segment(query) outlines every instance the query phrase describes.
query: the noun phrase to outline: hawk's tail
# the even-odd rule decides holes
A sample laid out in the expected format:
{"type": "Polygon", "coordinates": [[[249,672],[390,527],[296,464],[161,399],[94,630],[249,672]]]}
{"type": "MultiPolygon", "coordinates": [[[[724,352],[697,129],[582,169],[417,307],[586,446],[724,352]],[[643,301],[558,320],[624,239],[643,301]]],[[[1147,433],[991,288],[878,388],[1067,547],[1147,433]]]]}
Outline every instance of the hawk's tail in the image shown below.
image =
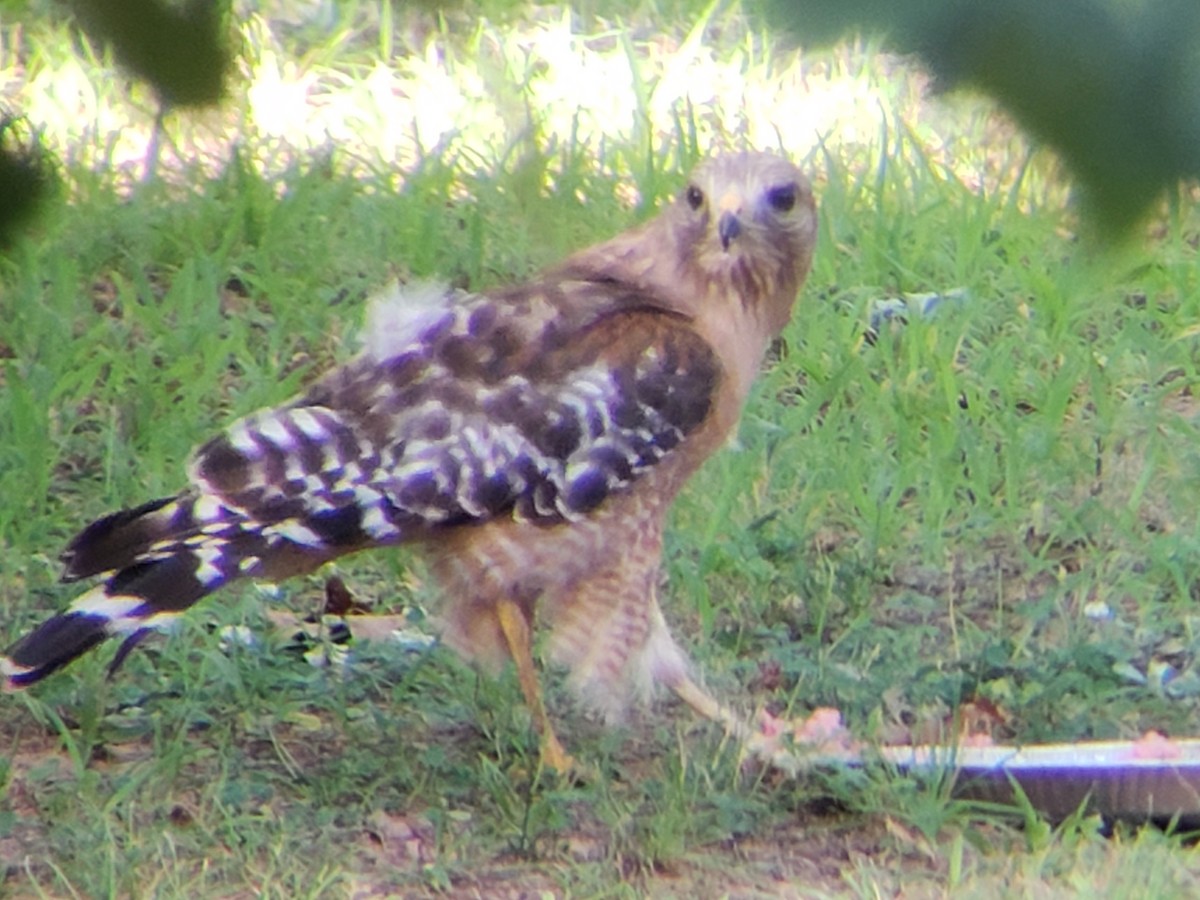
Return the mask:
{"type": "Polygon", "coordinates": [[[109,636],[125,637],[110,669],[115,669],[139,641],[152,631],[165,629],[185,609],[235,578],[262,574],[287,543],[274,538],[261,526],[207,496],[188,493],[110,515],[90,525],[71,542],[64,554],[64,580],[71,581],[97,574],[106,576],[102,583],[78,597],[71,606],[16,642],[0,659],[0,674],[7,689],[25,687],[66,665],[109,636]]]}

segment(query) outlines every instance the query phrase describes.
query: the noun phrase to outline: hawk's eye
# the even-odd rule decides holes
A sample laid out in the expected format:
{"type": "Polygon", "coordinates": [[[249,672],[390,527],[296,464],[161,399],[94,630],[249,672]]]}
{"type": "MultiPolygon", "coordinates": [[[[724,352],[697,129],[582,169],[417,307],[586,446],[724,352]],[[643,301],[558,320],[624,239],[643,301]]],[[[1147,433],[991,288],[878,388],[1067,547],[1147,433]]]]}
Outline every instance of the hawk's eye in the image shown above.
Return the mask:
{"type": "Polygon", "coordinates": [[[690,185],[687,189],[685,195],[686,201],[691,209],[697,210],[704,204],[704,194],[696,185],[690,185]]]}
{"type": "Polygon", "coordinates": [[[785,186],[777,187],[770,189],[767,193],[767,201],[774,210],[778,212],[788,212],[794,208],[796,200],[796,187],[793,183],[785,186]]]}

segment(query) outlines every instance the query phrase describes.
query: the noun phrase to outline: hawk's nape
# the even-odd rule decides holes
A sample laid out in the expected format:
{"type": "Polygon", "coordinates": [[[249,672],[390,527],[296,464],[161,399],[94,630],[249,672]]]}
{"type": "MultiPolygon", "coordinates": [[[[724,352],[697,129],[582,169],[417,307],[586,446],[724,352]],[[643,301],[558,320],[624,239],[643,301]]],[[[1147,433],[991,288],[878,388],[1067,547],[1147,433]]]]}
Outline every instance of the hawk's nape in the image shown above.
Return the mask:
{"type": "Polygon", "coordinates": [[[0,666],[10,689],[36,682],[111,635],[125,637],[117,662],[143,637],[229,582],[243,577],[279,580],[356,551],[410,543],[426,552],[443,591],[444,638],[457,650],[486,666],[512,659],[541,734],[544,760],[560,770],[570,764],[544,713],[532,656],[532,628],[548,626],[550,655],[567,665],[576,691],[611,718],[654,680],[668,685],[698,710],[738,729],[735,718],[691,681],[685,656],[670,637],[656,598],[664,518],[679,489],[732,432],[769,343],[785,327],[811,262],[817,224],[810,183],[792,163],[774,154],[747,152],[720,156],[701,164],[677,199],[646,225],[578,253],[526,283],[478,295],[428,285],[393,287],[370,303],[363,351],[294,401],[247,416],[198,449],[181,493],[106,517],[84,528],[64,552],[65,580],[98,577],[98,584],[9,649],[0,666]]]}

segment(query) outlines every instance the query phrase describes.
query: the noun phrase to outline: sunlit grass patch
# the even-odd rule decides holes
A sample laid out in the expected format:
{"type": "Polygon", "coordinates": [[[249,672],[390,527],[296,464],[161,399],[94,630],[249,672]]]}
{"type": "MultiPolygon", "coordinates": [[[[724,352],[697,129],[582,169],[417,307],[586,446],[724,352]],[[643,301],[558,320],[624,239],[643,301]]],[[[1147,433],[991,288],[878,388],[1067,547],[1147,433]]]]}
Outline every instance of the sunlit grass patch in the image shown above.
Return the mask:
{"type": "Polygon", "coordinates": [[[675,25],[638,24],[636,10],[598,19],[548,5],[512,20],[500,10],[393,11],[373,4],[349,3],[239,8],[231,36],[239,61],[225,101],[217,110],[168,114],[162,135],[155,134],[156,100],[147,89],[128,80],[104,53],[74,39],[71,21],[49,8],[12,32],[11,51],[0,63],[5,98],[40,128],[48,145],[78,167],[101,171],[120,181],[136,180],[161,160],[165,170],[219,172],[236,147],[268,176],[286,171],[300,153],[333,156],[340,171],[400,177],[425,157],[451,155],[467,168],[496,169],[519,160],[528,147],[582,146],[605,167],[641,187],[647,161],[663,154],[732,145],[779,146],[798,158],[814,157],[817,146],[871,169],[863,152],[911,129],[944,172],[978,188],[1013,189],[1025,147],[993,112],[925,104],[926,80],[914,67],[860,43],[820,52],[783,48],[735,3],[699,6],[675,25]],[[952,136],[979,129],[988,129],[988,145],[952,136]],[[948,118],[968,129],[938,128],[948,118]]]}

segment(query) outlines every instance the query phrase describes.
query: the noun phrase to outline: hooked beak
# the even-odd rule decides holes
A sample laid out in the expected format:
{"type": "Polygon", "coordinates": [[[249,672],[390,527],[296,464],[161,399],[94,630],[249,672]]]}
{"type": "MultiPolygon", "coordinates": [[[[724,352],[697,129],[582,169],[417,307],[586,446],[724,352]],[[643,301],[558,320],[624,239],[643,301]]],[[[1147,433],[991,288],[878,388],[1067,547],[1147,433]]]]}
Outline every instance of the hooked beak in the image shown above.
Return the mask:
{"type": "Polygon", "coordinates": [[[731,242],[741,234],[742,228],[740,221],[734,212],[723,212],[718,221],[717,232],[723,250],[728,251],[731,242]]]}

